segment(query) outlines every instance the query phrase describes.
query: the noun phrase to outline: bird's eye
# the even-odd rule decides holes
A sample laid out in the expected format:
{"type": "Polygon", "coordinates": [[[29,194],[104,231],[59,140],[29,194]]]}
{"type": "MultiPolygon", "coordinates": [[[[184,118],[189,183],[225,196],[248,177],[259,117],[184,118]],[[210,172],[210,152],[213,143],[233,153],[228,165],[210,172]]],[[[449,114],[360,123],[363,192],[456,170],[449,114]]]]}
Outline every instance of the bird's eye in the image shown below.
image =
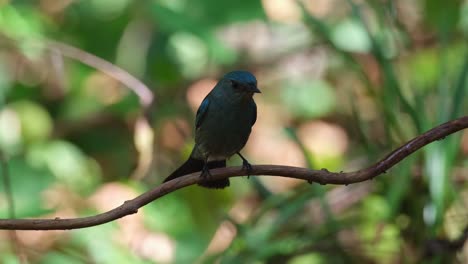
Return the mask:
{"type": "Polygon", "coordinates": [[[240,86],[238,82],[231,80],[231,85],[234,89],[238,89],[240,86]]]}

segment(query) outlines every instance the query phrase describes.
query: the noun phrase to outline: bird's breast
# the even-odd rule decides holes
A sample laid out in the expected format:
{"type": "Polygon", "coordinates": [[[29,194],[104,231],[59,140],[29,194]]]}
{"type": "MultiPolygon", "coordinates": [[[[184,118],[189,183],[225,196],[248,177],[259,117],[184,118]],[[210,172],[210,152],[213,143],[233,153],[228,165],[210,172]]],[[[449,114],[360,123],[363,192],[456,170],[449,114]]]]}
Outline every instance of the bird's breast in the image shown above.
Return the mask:
{"type": "Polygon", "coordinates": [[[241,106],[223,105],[218,105],[214,104],[214,106],[210,105],[209,111],[204,119],[202,124],[197,128],[195,137],[196,145],[200,154],[206,158],[217,160],[228,158],[243,148],[247,141],[251,131],[252,118],[251,113],[241,106]]]}

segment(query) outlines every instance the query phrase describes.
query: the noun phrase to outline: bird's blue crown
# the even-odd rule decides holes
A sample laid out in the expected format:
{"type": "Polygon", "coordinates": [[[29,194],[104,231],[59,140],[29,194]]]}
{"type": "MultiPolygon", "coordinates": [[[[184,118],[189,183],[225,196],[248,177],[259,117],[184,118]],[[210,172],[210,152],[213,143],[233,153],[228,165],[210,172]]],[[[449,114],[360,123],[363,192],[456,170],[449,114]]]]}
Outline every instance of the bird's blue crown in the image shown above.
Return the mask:
{"type": "Polygon", "coordinates": [[[228,79],[244,83],[252,83],[256,84],[257,82],[257,81],[254,75],[251,73],[247,71],[233,71],[224,75],[223,79],[228,79]]]}

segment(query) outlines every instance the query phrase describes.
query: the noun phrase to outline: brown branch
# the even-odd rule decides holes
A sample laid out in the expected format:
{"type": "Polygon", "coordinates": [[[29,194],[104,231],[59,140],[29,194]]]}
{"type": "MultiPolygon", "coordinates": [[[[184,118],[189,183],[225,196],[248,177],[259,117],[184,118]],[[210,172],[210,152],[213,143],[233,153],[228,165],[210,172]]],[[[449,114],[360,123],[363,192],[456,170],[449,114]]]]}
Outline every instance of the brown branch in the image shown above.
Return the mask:
{"type": "Polygon", "coordinates": [[[124,84],[139,97],[140,102],[144,108],[148,108],[153,102],[154,96],[151,90],[142,82],[121,68],[109,62],[83,50],[67,44],[58,41],[48,40],[46,43],[46,47],[53,52],[58,52],[64,56],[74,59],[92,67],[96,68],[124,84]]]}
{"type": "MultiPolygon", "coordinates": [[[[99,70],[119,81],[138,96],[142,108],[142,112],[135,123],[135,134],[137,135],[148,131],[144,130],[150,128],[151,112],[155,106],[155,97],[151,90],[142,82],[121,68],[113,64],[90,53],[65,43],[52,40],[43,41],[48,45],[46,47],[53,53],[58,53],[64,56],[74,59],[99,70]]],[[[152,144],[148,144],[149,147],[145,149],[138,148],[139,156],[137,167],[133,173],[132,172],[134,178],[141,178],[148,172],[151,164],[152,144]]]]}
{"type": "MultiPolygon", "coordinates": [[[[343,172],[336,173],[327,171],[326,169],[318,170],[311,170],[304,168],[287,166],[271,165],[257,165],[252,167],[251,175],[258,175],[280,176],[305,180],[311,183],[316,182],[322,184],[343,184],[345,185],[369,180],[383,173],[408,156],[429,143],[440,140],[453,133],[468,128],[468,116],[464,116],[436,127],[409,141],[370,167],[358,171],[345,173],[343,172]]],[[[200,180],[199,173],[194,173],[178,178],[163,184],[131,200],[125,202],[116,208],[98,215],[80,218],[66,219],[57,218],[53,219],[0,219],[0,229],[33,230],[57,230],[82,228],[100,225],[137,212],[139,208],[167,194],[184,187],[198,183],[200,180]]],[[[237,176],[245,176],[246,172],[240,167],[229,167],[227,168],[215,169],[211,171],[212,179],[220,179],[237,176]]]]}

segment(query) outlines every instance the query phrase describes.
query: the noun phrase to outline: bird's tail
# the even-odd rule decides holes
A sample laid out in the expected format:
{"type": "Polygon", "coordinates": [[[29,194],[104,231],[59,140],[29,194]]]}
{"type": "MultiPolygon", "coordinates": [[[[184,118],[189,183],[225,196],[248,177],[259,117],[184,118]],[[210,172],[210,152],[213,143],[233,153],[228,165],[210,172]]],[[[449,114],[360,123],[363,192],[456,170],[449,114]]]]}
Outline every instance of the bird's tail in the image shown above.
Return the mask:
{"type": "MultiPolygon", "coordinates": [[[[195,172],[202,171],[204,165],[204,161],[196,159],[189,157],[189,159],[171,174],[163,181],[166,182],[179,177],[195,172]]],[[[210,181],[208,180],[197,184],[199,185],[208,188],[221,189],[229,186],[230,183],[229,179],[223,179],[210,181]]],[[[208,162],[207,166],[210,169],[226,167],[226,160],[222,160],[220,161],[214,161],[208,162]]]]}

